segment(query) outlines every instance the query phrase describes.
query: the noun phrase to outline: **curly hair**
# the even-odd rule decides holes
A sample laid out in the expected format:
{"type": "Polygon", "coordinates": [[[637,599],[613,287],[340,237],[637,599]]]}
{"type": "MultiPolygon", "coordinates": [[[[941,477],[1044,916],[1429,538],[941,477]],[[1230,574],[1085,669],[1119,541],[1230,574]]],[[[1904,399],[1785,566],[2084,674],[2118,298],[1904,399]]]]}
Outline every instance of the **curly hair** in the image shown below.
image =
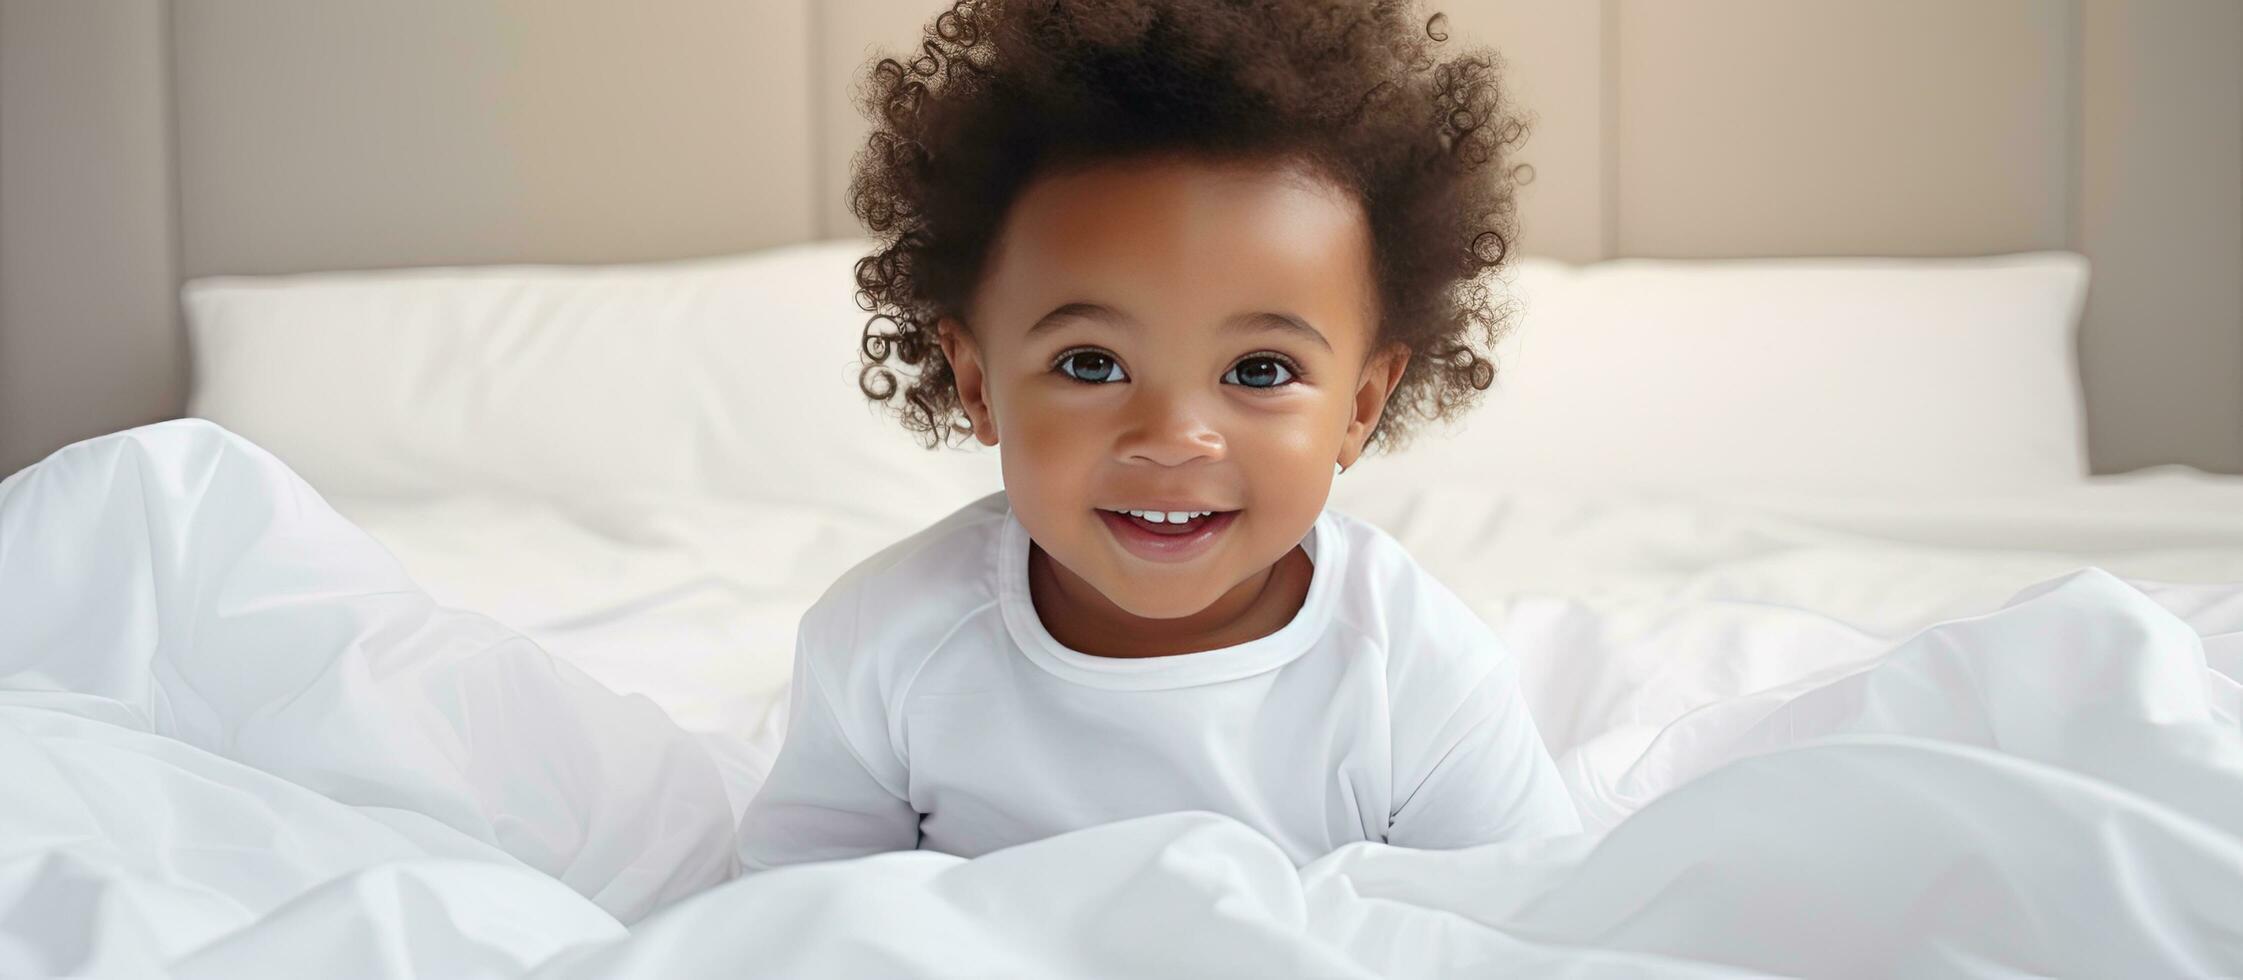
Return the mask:
{"type": "Polygon", "coordinates": [[[1379,307],[1375,351],[1400,342],[1413,353],[1365,449],[1397,450],[1422,419],[1451,420],[1495,380],[1492,349],[1509,327],[1512,304],[1495,302],[1486,280],[1504,264],[1516,240],[1515,189],[1532,179],[1531,166],[1509,160],[1531,121],[1512,114],[1497,53],[1480,48],[1440,61],[1431,49],[1448,38],[1439,12],[1420,25],[1406,0],[959,0],[928,23],[918,57],[874,61],[852,94],[874,128],[855,156],[847,203],[880,247],[855,265],[856,301],[870,316],[860,339],[860,388],[936,449],[950,436],[972,434],[936,333],[942,316],[962,316],[1009,205],[1033,176],[1117,160],[1176,154],[1211,161],[1301,161],[1358,198],[1369,218],[1379,307]],[[902,386],[889,359],[918,369],[902,386]]]}

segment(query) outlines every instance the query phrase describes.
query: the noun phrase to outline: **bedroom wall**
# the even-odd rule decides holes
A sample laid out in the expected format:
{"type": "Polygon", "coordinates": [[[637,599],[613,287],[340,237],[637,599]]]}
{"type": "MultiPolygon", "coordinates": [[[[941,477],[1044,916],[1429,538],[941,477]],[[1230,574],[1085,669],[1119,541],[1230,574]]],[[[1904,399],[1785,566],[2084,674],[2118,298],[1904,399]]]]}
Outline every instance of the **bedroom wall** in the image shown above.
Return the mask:
{"type": "Polygon", "coordinates": [[[0,478],[72,440],[180,414],[187,383],[184,339],[176,313],[177,270],[167,87],[166,16],[160,3],[0,0],[0,478]]]}
{"type": "MultiPolygon", "coordinates": [[[[854,231],[843,200],[849,158],[864,135],[849,89],[874,53],[909,51],[938,0],[677,0],[624,6],[592,0],[103,0],[0,0],[0,472],[12,471],[66,441],[177,413],[188,383],[173,290],[188,276],[454,263],[634,261],[734,251],[854,231]]],[[[1524,156],[1538,172],[1522,198],[1523,252],[1580,261],[1622,256],[1963,255],[2058,247],[2086,252],[2096,269],[2081,346],[2094,470],[2105,473],[2170,461],[2243,473],[2243,5],[2226,0],[1603,0],[1597,3],[1463,0],[1444,4],[1455,41],[1501,48],[1519,101],[1538,117],[1524,156]]]]}

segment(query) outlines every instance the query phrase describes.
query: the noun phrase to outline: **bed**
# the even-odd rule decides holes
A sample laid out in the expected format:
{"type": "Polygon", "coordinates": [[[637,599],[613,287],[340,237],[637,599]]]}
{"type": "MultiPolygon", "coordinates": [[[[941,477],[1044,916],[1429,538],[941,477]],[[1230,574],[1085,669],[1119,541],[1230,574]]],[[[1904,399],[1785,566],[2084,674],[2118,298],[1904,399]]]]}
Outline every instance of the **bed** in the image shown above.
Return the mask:
{"type": "Polygon", "coordinates": [[[739,876],[728,837],[782,739],[794,620],[858,558],[1002,484],[991,452],[927,452],[863,403],[836,333],[862,322],[844,287],[864,240],[838,239],[689,262],[587,267],[493,266],[199,280],[189,286],[197,415],[76,442],[0,486],[0,923],[0,974],[396,976],[820,975],[1239,976],[2221,974],[2243,963],[2243,479],[2174,465],[2088,476],[2072,345],[2088,268],[2061,251],[1949,260],[1519,263],[1506,285],[1524,304],[1499,387],[1465,424],[1338,477],[1331,505],[1384,527],[1486,619],[1519,657],[1531,704],[1588,830],[1577,837],[1443,852],[1354,844],[1301,867],[1238,821],[1196,810],[1115,822],[967,860],[916,850],[739,876]]]}
{"type": "Polygon", "coordinates": [[[1431,853],[1358,844],[1299,867],[1237,822],[1189,811],[1089,828],[967,861],[918,850],[737,878],[729,835],[780,744],[794,619],[843,568],[1002,484],[988,452],[924,452],[856,395],[847,263],[865,249],[842,191],[865,130],[849,88],[875,53],[909,53],[941,0],[680,0],[657,4],[121,0],[1,6],[0,491],[0,976],[1866,976],[2243,974],[2243,366],[2242,7],[2098,1],[1438,3],[1456,39],[1496,47],[1534,124],[1511,294],[1526,306],[1486,405],[1411,452],[1350,468],[1331,504],[1385,528],[1502,635],[1588,832],[1562,840],[1431,853]]]}

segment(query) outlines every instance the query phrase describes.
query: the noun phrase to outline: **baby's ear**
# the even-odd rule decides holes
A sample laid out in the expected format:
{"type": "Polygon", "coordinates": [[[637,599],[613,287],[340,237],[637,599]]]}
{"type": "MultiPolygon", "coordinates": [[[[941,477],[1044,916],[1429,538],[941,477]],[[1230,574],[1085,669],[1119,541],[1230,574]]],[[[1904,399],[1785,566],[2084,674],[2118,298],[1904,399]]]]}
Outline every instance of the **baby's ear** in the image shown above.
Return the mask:
{"type": "Polygon", "coordinates": [[[1383,372],[1381,376],[1384,381],[1386,394],[1391,395],[1403,375],[1413,354],[1407,344],[1397,342],[1389,348],[1386,360],[1380,362],[1383,372]]]}
{"type": "Polygon", "coordinates": [[[1366,361],[1354,400],[1354,411],[1344,436],[1345,445],[1340,463],[1347,464],[1359,456],[1380,419],[1409,362],[1412,352],[1406,344],[1397,342],[1375,353],[1366,361]]]}
{"type": "Polygon", "coordinates": [[[961,328],[953,317],[939,317],[935,324],[936,339],[947,363],[954,366],[959,358],[955,347],[960,341],[961,328]]]}
{"type": "Polygon", "coordinates": [[[953,317],[946,316],[937,320],[937,339],[946,360],[950,365],[959,402],[976,439],[986,445],[997,446],[998,435],[993,415],[989,408],[979,349],[969,331],[953,317]]]}
{"type": "Polygon", "coordinates": [[[1406,368],[1412,352],[1406,344],[1397,342],[1374,354],[1365,365],[1356,397],[1356,422],[1365,436],[1375,426],[1389,398],[1397,386],[1406,368]]]}

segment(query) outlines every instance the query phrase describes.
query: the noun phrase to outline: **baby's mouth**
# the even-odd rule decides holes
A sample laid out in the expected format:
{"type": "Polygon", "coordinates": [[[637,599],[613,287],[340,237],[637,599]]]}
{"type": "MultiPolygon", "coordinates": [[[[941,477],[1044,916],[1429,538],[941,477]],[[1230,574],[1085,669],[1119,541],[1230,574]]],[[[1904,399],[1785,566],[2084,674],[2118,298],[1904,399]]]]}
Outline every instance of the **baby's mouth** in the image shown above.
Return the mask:
{"type": "Polygon", "coordinates": [[[1167,511],[1121,510],[1100,508],[1101,512],[1124,519],[1136,527],[1149,533],[1165,536],[1181,536],[1193,534],[1212,523],[1224,520],[1238,511],[1167,511]]]}

